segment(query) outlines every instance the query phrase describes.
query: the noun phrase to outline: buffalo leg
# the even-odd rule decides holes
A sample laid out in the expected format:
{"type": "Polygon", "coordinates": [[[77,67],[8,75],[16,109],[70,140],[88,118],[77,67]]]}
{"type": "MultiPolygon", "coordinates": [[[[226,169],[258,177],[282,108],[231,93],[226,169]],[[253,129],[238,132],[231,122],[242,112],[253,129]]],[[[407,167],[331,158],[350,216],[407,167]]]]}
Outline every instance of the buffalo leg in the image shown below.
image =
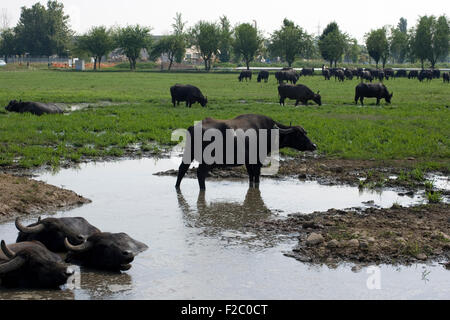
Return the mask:
{"type": "Polygon", "coordinates": [[[183,162],[182,162],[179,168],[177,180],[176,184],[176,188],[179,189],[182,180],[189,168],[190,164],[186,164],[183,162]]]}
{"type": "Polygon", "coordinates": [[[379,105],[380,103],[380,98],[377,97],[376,105],[379,105]]]}
{"type": "Polygon", "coordinates": [[[172,102],[174,107],[176,106],[176,102],[175,98],[172,98],[172,102]]]}
{"type": "Polygon", "coordinates": [[[297,98],[295,105],[296,106],[298,106],[299,100],[297,98]]]}
{"type": "Polygon", "coordinates": [[[253,169],[254,176],[255,188],[259,188],[260,180],[261,169],[261,165],[257,164],[258,165],[254,165],[254,171],[253,169]]]}
{"type": "Polygon", "coordinates": [[[284,107],[284,102],[285,98],[281,97],[280,98],[280,102],[279,100],[280,105],[283,105],[284,107]]]}
{"type": "Polygon", "coordinates": [[[254,176],[255,178],[254,171],[254,166],[250,164],[246,164],[246,168],[249,176],[249,186],[252,187],[254,186],[254,176]]]}
{"type": "Polygon", "coordinates": [[[197,177],[200,189],[200,190],[204,190],[206,189],[205,185],[205,181],[208,171],[208,167],[204,164],[200,164],[197,170],[197,177]]]}
{"type": "Polygon", "coordinates": [[[363,100],[364,102],[364,97],[362,97],[364,96],[360,97],[360,100],[362,107],[364,104],[363,100]]]}
{"type": "Polygon", "coordinates": [[[355,106],[357,103],[359,98],[358,95],[355,95],[355,106]]]}

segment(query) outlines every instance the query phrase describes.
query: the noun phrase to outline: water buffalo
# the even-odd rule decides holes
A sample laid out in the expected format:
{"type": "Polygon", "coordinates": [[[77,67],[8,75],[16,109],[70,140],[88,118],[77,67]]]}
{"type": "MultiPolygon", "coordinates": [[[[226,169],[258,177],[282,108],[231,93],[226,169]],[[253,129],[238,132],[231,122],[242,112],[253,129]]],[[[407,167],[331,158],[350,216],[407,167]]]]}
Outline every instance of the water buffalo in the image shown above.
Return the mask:
{"type": "Polygon", "coordinates": [[[28,112],[39,116],[45,114],[62,114],[63,112],[57,105],[53,104],[48,104],[37,102],[26,102],[11,100],[5,108],[7,111],[12,112],[24,113],[28,112]]]}
{"type": "Polygon", "coordinates": [[[393,78],[395,74],[394,70],[391,68],[386,68],[383,70],[385,79],[388,80],[392,77],[393,78]]]}
{"type": "Polygon", "coordinates": [[[63,218],[50,218],[40,219],[35,223],[28,226],[23,225],[17,217],[15,224],[19,232],[16,242],[20,242],[37,240],[44,244],[48,249],[54,252],[67,252],[64,242],[66,236],[73,243],[78,244],[82,243],[85,239],[95,233],[101,232],[100,230],[90,224],[83,217],[65,217],[63,218]]]}
{"type": "Polygon", "coordinates": [[[343,70],[336,70],[334,74],[335,77],[335,81],[338,80],[341,82],[344,82],[345,78],[345,74],[343,70]]]}
{"type": "Polygon", "coordinates": [[[432,72],[432,77],[438,79],[440,78],[440,70],[438,69],[433,69],[432,72]]]}
{"type": "Polygon", "coordinates": [[[384,98],[387,103],[390,103],[393,93],[389,94],[388,90],[387,90],[386,86],[381,83],[371,84],[363,83],[359,83],[355,89],[355,103],[356,105],[359,98],[361,105],[365,105],[363,103],[364,97],[372,98],[376,98],[377,100],[376,104],[379,105],[380,99],[384,98]]]}
{"type": "Polygon", "coordinates": [[[385,77],[386,77],[384,71],[381,71],[381,69],[378,73],[378,78],[381,83],[385,77]]]}
{"type": "Polygon", "coordinates": [[[352,69],[347,68],[347,69],[344,70],[345,77],[349,80],[352,80],[353,78],[353,76],[354,74],[352,69]]]}
{"type": "Polygon", "coordinates": [[[314,94],[314,92],[304,85],[300,84],[296,85],[283,84],[278,87],[278,90],[280,98],[279,103],[284,106],[285,104],[285,99],[287,98],[291,99],[296,100],[295,106],[297,106],[300,101],[303,105],[307,105],[308,100],[312,100],[321,106],[321,98],[320,93],[314,94]]]}
{"type": "Polygon", "coordinates": [[[431,81],[433,78],[433,72],[430,70],[421,70],[418,75],[418,79],[421,83],[425,78],[427,81],[431,81]]]}
{"type": "Polygon", "coordinates": [[[289,82],[293,84],[296,84],[301,75],[296,73],[295,70],[291,69],[286,70],[284,69],[275,73],[275,76],[279,84],[281,84],[285,81],[289,82]]]}
{"type": "Polygon", "coordinates": [[[302,76],[313,76],[314,74],[314,68],[302,68],[301,73],[302,76]]]}
{"type": "Polygon", "coordinates": [[[450,77],[449,72],[444,72],[443,75],[443,82],[446,83],[446,82],[449,83],[450,81],[450,77]]]}
{"type": "Polygon", "coordinates": [[[261,70],[258,75],[257,81],[258,83],[262,81],[260,80],[264,80],[267,84],[269,77],[269,72],[265,70],[261,70]]]}
{"type": "Polygon", "coordinates": [[[361,78],[361,81],[366,80],[370,81],[371,82],[372,82],[374,78],[370,71],[366,70],[367,71],[363,71],[361,78]]]}
{"type": "Polygon", "coordinates": [[[364,70],[363,68],[359,68],[356,70],[357,76],[358,78],[362,78],[362,77],[364,70]]]}
{"type": "Polygon", "coordinates": [[[325,80],[330,80],[331,76],[331,73],[329,69],[323,69],[322,72],[323,77],[324,75],[325,80]]]}
{"type": "Polygon", "coordinates": [[[65,262],[75,263],[80,265],[97,269],[113,271],[128,271],[131,267],[131,263],[138,254],[148,249],[148,246],[141,242],[135,240],[125,233],[109,233],[104,232],[100,233],[96,233],[87,238],[82,244],[74,245],[66,238],[65,243],[66,247],[69,251],[65,262]]]}
{"type": "Polygon", "coordinates": [[[408,79],[412,79],[413,77],[413,79],[418,77],[418,71],[416,70],[411,70],[408,74],[408,79]]]}
{"type": "Polygon", "coordinates": [[[199,102],[202,107],[205,107],[208,101],[203,95],[199,88],[191,85],[186,85],[176,84],[170,88],[171,98],[172,96],[172,102],[175,108],[177,102],[179,106],[180,101],[186,101],[186,107],[191,107],[193,103],[199,102]]]}
{"type": "Polygon", "coordinates": [[[407,71],[405,69],[401,69],[397,71],[395,75],[396,78],[405,77],[406,79],[407,75],[407,71]]]}
{"type": "Polygon", "coordinates": [[[56,288],[66,283],[68,279],[74,272],[64,262],[60,256],[50,251],[41,243],[37,241],[29,242],[24,242],[7,245],[2,239],[1,243],[0,260],[0,281],[3,286],[10,288],[56,288]]]}
{"type": "Polygon", "coordinates": [[[244,70],[243,72],[242,70],[238,78],[238,79],[241,83],[245,77],[246,82],[247,81],[252,79],[252,71],[250,70],[244,70]]]}
{"type": "Polygon", "coordinates": [[[245,114],[229,120],[221,120],[206,118],[202,122],[188,128],[187,140],[182,162],[179,168],[176,187],[178,189],[192,161],[197,160],[199,164],[197,171],[197,177],[200,189],[205,191],[205,181],[208,171],[215,167],[245,165],[249,176],[250,186],[258,186],[261,172],[261,167],[272,151],[272,140],[276,140],[280,148],[290,147],[302,151],[314,151],[318,147],[307,137],[307,133],[301,126],[285,126],[263,115],[253,114],[245,114]],[[213,133],[218,133],[223,142],[222,148],[214,149],[215,159],[209,159],[206,150],[211,151],[212,140],[206,137],[213,133]],[[244,134],[244,143],[236,143],[239,132],[244,134]],[[267,146],[267,150],[261,150],[263,146],[267,146]],[[263,142],[266,137],[267,145],[263,142]]]}

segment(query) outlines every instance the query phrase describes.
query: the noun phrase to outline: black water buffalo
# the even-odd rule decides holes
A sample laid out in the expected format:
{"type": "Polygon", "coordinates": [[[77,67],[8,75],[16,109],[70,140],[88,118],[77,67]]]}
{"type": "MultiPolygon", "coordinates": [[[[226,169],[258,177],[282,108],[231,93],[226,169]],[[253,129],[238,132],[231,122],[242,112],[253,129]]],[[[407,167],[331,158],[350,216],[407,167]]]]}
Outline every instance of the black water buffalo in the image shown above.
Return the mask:
{"type": "Polygon", "coordinates": [[[95,233],[101,232],[100,230],[90,224],[83,217],[66,217],[62,218],[50,218],[40,219],[35,223],[28,226],[23,225],[17,217],[15,224],[19,232],[16,242],[20,242],[37,240],[44,244],[48,249],[54,252],[67,252],[64,242],[65,238],[69,238],[71,243],[78,244],[82,243],[85,239],[95,233]]]}
{"type": "Polygon", "coordinates": [[[92,268],[113,271],[125,271],[131,269],[131,263],[138,254],[149,248],[143,243],[133,239],[125,233],[109,233],[104,232],[100,233],[96,233],[87,238],[82,244],[74,245],[66,238],[65,243],[66,247],[69,252],[65,261],[92,268]]]}
{"type": "Polygon", "coordinates": [[[28,112],[39,116],[45,114],[62,114],[63,112],[57,105],[53,104],[49,104],[37,102],[26,102],[11,100],[5,108],[7,111],[12,112],[24,113],[28,112]]]}
{"type": "Polygon", "coordinates": [[[338,80],[341,82],[344,82],[345,78],[345,74],[343,70],[336,70],[334,75],[335,77],[335,81],[338,80]]]}
{"type": "Polygon", "coordinates": [[[444,72],[443,75],[443,82],[446,83],[446,82],[449,83],[450,81],[450,77],[449,72],[444,72]]]}
{"type": "Polygon", "coordinates": [[[433,69],[432,72],[432,77],[436,79],[439,79],[440,77],[440,70],[438,69],[433,69]]]}
{"type": "Polygon", "coordinates": [[[296,73],[295,70],[291,69],[287,69],[289,70],[282,70],[275,73],[275,76],[279,84],[281,84],[285,81],[289,82],[293,84],[296,84],[301,75],[296,73]]]}
{"type": "Polygon", "coordinates": [[[384,71],[381,71],[381,69],[378,73],[378,78],[381,83],[385,77],[386,77],[384,71]]]}
{"type": "Polygon", "coordinates": [[[362,78],[362,77],[364,70],[363,68],[359,68],[356,70],[357,76],[358,78],[362,78]]]}
{"type": "Polygon", "coordinates": [[[301,126],[285,126],[263,115],[253,114],[245,114],[229,120],[221,120],[206,118],[202,122],[188,128],[188,134],[182,162],[179,168],[176,186],[178,190],[181,182],[193,160],[197,160],[199,164],[197,171],[197,177],[200,189],[205,190],[205,180],[209,170],[216,167],[245,165],[249,176],[250,186],[258,186],[262,166],[273,150],[271,141],[277,141],[279,148],[289,147],[302,151],[314,151],[318,147],[307,138],[307,133],[301,126]],[[207,153],[211,148],[212,141],[208,136],[213,133],[223,139],[222,149],[214,149],[214,159],[209,158],[212,153],[207,153]],[[267,150],[260,150],[266,145],[267,150]]]}
{"type": "Polygon", "coordinates": [[[247,81],[252,79],[252,71],[250,70],[242,70],[238,78],[238,79],[241,83],[242,82],[244,78],[247,81]]]}
{"type": "Polygon", "coordinates": [[[364,71],[363,72],[361,77],[361,81],[366,80],[372,82],[374,78],[370,71],[366,71],[368,70],[364,71]]]}
{"type": "Polygon", "coordinates": [[[406,79],[407,75],[407,71],[405,69],[401,69],[397,71],[395,75],[396,78],[405,77],[406,79]]]}
{"type": "Polygon", "coordinates": [[[265,70],[261,70],[258,74],[257,83],[261,82],[261,80],[264,80],[267,84],[269,77],[269,72],[265,70]]]}
{"type": "Polygon", "coordinates": [[[179,106],[180,101],[186,101],[186,107],[191,107],[193,103],[197,102],[203,107],[205,107],[208,101],[203,95],[199,88],[191,85],[186,85],[176,84],[170,88],[171,98],[172,96],[172,102],[175,108],[177,102],[179,106]]]}
{"type": "Polygon", "coordinates": [[[295,106],[297,106],[300,101],[303,105],[307,105],[308,101],[312,100],[321,106],[321,98],[320,93],[314,94],[314,92],[304,85],[300,84],[296,85],[283,84],[278,87],[278,90],[280,98],[279,103],[284,106],[285,104],[285,99],[287,98],[291,99],[296,100],[295,106]]]}
{"type": "Polygon", "coordinates": [[[325,80],[330,80],[331,76],[331,73],[329,69],[323,69],[322,72],[323,77],[324,75],[325,80]]]}
{"type": "Polygon", "coordinates": [[[418,73],[419,74],[417,70],[411,70],[408,74],[408,79],[413,79],[418,77],[418,73]]]}
{"type": "Polygon", "coordinates": [[[37,241],[16,243],[7,246],[3,240],[1,241],[0,262],[0,279],[1,285],[10,288],[56,288],[65,284],[74,271],[68,268],[60,256],[50,251],[41,243],[37,241]]]}
{"type": "Polygon", "coordinates": [[[393,93],[389,93],[385,85],[381,83],[371,84],[363,83],[359,83],[355,89],[355,105],[358,101],[358,98],[363,106],[363,101],[365,97],[370,98],[376,98],[377,100],[376,104],[379,105],[380,99],[384,98],[387,103],[390,103],[393,93]]]}
{"type": "Polygon", "coordinates": [[[421,70],[418,75],[418,79],[421,83],[425,78],[427,81],[431,81],[433,78],[433,74],[432,70],[421,70]]]}
{"type": "Polygon", "coordinates": [[[384,76],[386,80],[389,80],[389,78],[393,78],[395,74],[395,71],[391,68],[386,68],[382,71],[384,72],[384,76]]]}
{"type": "Polygon", "coordinates": [[[313,76],[314,74],[314,68],[302,68],[301,73],[302,76],[313,76]]]}
{"type": "Polygon", "coordinates": [[[348,69],[348,68],[344,70],[345,77],[349,80],[352,80],[353,78],[353,76],[354,74],[352,69],[348,69]]]}

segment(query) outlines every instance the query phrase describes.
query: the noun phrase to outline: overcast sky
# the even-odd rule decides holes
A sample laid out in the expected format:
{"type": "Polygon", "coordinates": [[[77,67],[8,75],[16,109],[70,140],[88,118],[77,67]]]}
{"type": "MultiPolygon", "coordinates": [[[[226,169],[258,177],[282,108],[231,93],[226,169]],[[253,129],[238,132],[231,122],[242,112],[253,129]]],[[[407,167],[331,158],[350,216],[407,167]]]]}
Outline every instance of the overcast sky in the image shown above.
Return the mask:
{"type": "MultiPolygon", "coordinates": [[[[73,29],[78,33],[82,33],[88,30],[91,26],[104,25],[109,26],[116,25],[139,24],[152,27],[152,34],[166,34],[170,32],[173,18],[177,12],[181,12],[185,21],[191,26],[200,20],[216,21],[223,14],[227,15],[233,25],[243,22],[257,22],[258,28],[268,35],[280,26],[285,16],[311,33],[317,34],[319,25],[322,30],[331,21],[336,21],[342,30],[362,41],[365,33],[373,29],[387,25],[396,25],[400,17],[405,17],[408,21],[408,27],[414,25],[420,15],[440,15],[445,14],[450,18],[450,1],[446,0],[405,1],[401,0],[335,0],[287,0],[275,1],[223,0],[219,1],[197,0],[188,1],[184,0],[154,1],[148,0],[62,0],[66,12],[71,18],[70,22],[73,29]]],[[[0,8],[7,10],[11,27],[16,24],[20,15],[20,8],[24,6],[31,7],[37,0],[1,0],[0,8]]],[[[41,0],[41,4],[45,4],[47,0],[41,0]]]]}

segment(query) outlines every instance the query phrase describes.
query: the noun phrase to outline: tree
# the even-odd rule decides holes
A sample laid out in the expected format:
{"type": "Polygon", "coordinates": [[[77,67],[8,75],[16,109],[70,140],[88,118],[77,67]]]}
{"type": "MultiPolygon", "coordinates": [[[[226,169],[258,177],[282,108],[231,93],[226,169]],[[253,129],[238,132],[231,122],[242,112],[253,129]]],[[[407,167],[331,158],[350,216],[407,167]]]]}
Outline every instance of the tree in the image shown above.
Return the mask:
{"type": "Polygon", "coordinates": [[[10,21],[10,19],[6,8],[2,8],[0,15],[0,32],[2,32],[5,30],[9,29],[10,21]]]}
{"type": "Polygon", "coordinates": [[[429,54],[429,58],[428,58],[431,63],[432,68],[434,68],[437,61],[446,58],[449,52],[450,31],[449,20],[444,15],[438,18],[438,19],[433,21],[432,30],[432,49],[429,54]]]}
{"type": "Polygon", "coordinates": [[[18,41],[17,47],[21,49],[20,51],[29,53],[32,55],[41,55],[50,56],[54,54],[63,55],[67,53],[66,50],[69,44],[72,34],[68,24],[69,16],[64,15],[64,8],[63,4],[56,1],[47,1],[47,8],[38,3],[34,4],[31,8],[21,7],[21,15],[18,23],[14,30],[18,41]]]}
{"type": "Polygon", "coordinates": [[[356,39],[352,39],[349,41],[349,45],[346,47],[345,54],[345,60],[353,63],[357,63],[358,61],[359,56],[361,52],[360,46],[358,44],[356,39]]]}
{"type": "Polygon", "coordinates": [[[221,17],[220,18],[219,22],[220,26],[220,31],[219,54],[219,58],[221,62],[229,62],[231,58],[232,39],[233,31],[231,27],[231,23],[225,15],[221,17]]]}
{"type": "Polygon", "coordinates": [[[397,29],[401,32],[405,34],[407,33],[407,21],[406,19],[402,17],[399,22],[397,26],[397,29]]]}
{"type": "Polygon", "coordinates": [[[255,57],[261,48],[263,41],[262,37],[258,33],[258,31],[255,27],[248,23],[242,23],[235,28],[234,33],[234,37],[232,45],[236,56],[242,57],[246,64],[248,71],[249,69],[249,63],[254,60],[255,57]]]}
{"type": "Polygon", "coordinates": [[[111,31],[106,29],[104,26],[92,27],[88,33],[78,38],[77,42],[77,46],[82,50],[87,52],[94,57],[94,70],[98,69],[97,68],[97,62],[100,70],[101,67],[101,61],[102,57],[107,55],[110,51],[114,49],[114,42],[112,36],[111,31]]]}
{"type": "Polygon", "coordinates": [[[122,53],[126,55],[129,61],[131,70],[136,70],[136,61],[140,56],[141,50],[150,48],[151,44],[151,37],[150,33],[151,29],[146,27],[143,27],[139,25],[130,26],[119,28],[115,31],[115,42],[117,47],[120,48],[122,53]]]}
{"type": "Polygon", "coordinates": [[[322,34],[319,38],[318,44],[320,52],[322,56],[325,60],[330,62],[330,68],[334,62],[335,66],[337,65],[337,61],[339,61],[344,53],[347,46],[347,36],[340,32],[339,28],[336,22],[330,22],[325,29],[322,34]]]}
{"type": "Polygon", "coordinates": [[[424,17],[420,17],[415,29],[415,32],[412,38],[411,42],[411,46],[414,54],[421,62],[422,70],[424,67],[424,61],[429,57],[429,53],[432,49],[432,43],[431,45],[432,39],[432,18],[427,16],[422,16],[424,17]]]}
{"type": "Polygon", "coordinates": [[[389,39],[390,44],[390,51],[393,59],[399,63],[403,63],[407,57],[408,53],[408,43],[409,39],[408,38],[408,34],[403,32],[400,28],[392,28],[391,31],[391,35],[389,39]]]}
{"type": "Polygon", "coordinates": [[[184,43],[180,43],[180,38],[176,35],[169,35],[167,36],[163,36],[155,45],[152,50],[151,56],[156,57],[166,53],[169,63],[168,70],[171,70],[172,65],[174,61],[181,63],[184,56],[185,48],[184,43]]]}
{"type": "Polygon", "coordinates": [[[203,21],[199,21],[190,31],[190,35],[192,44],[196,47],[204,61],[205,65],[205,70],[211,70],[211,60],[213,56],[217,56],[219,48],[220,38],[220,30],[219,26],[215,23],[203,21]]]}
{"type": "Polygon", "coordinates": [[[270,40],[269,51],[271,52],[271,56],[281,56],[287,63],[290,68],[296,57],[305,56],[311,51],[313,46],[312,37],[305,32],[301,27],[297,26],[291,21],[287,19],[284,19],[282,27],[273,33],[270,40]]]}
{"type": "Polygon", "coordinates": [[[16,52],[16,38],[14,33],[12,29],[6,29],[4,30],[3,30],[0,36],[0,55],[3,55],[6,63],[8,62],[8,56],[14,55],[16,52]]]}
{"type": "Polygon", "coordinates": [[[385,28],[381,28],[379,29],[373,30],[366,34],[366,45],[369,55],[374,59],[376,63],[376,67],[378,68],[378,64],[381,58],[383,65],[383,69],[385,66],[385,64],[389,55],[389,45],[385,28]]]}

